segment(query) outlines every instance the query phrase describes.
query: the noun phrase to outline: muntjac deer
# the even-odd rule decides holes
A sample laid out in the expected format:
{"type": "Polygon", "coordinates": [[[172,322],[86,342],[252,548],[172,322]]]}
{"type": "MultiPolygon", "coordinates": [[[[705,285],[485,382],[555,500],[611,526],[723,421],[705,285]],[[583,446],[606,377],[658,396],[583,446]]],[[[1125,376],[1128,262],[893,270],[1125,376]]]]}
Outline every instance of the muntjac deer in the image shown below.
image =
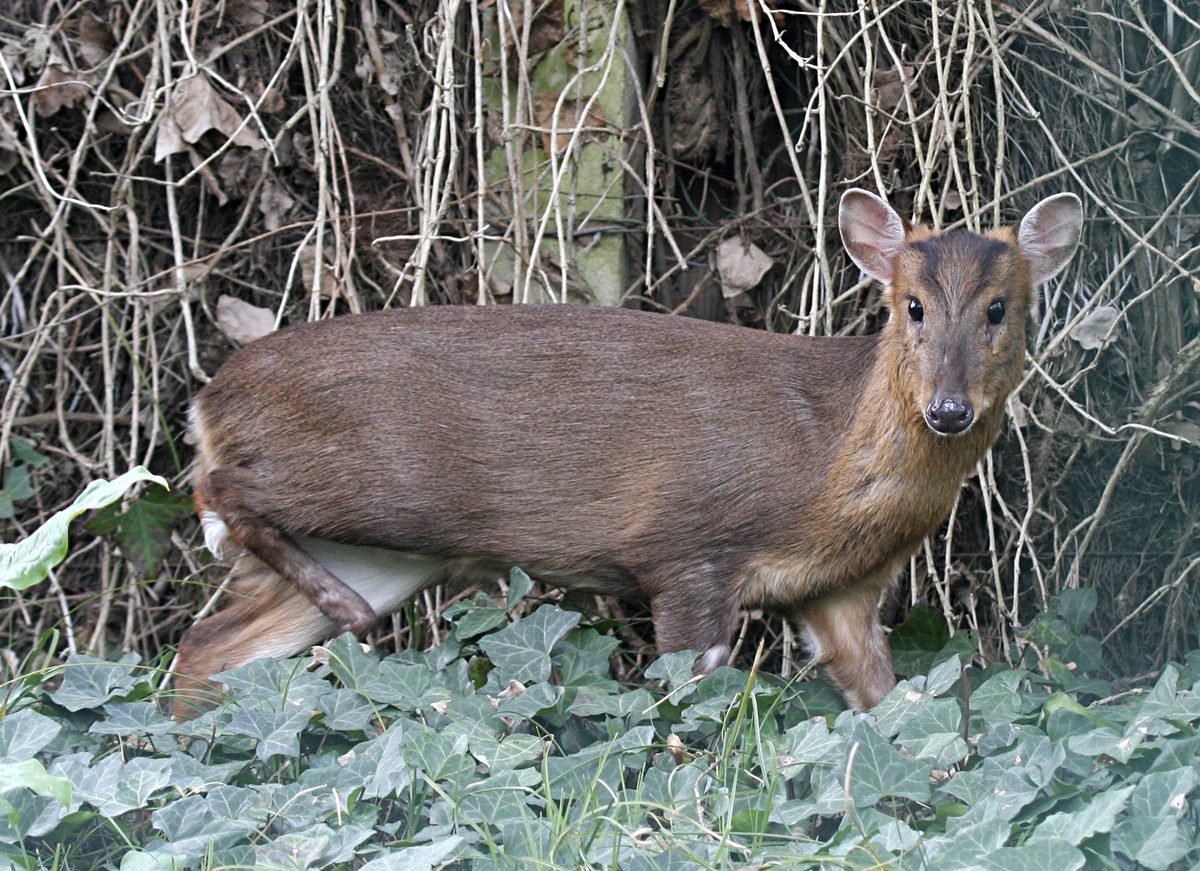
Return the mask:
{"type": "Polygon", "coordinates": [[[419,591],[447,579],[494,577],[514,564],[558,586],[649,598],[658,650],[700,650],[697,674],[726,662],[737,609],[761,606],[795,619],[850,705],[870,709],[894,684],[890,655],[878,615],[879,597],[923,539],[947,518],[963,480],[997,437],[1007,398],[1022,374],[1033,286],[1058,274],[1076,250],[1083,217],[1078,197],[1063,193],[1038,203],[1015,229],[940,233],[908,223],[881,198],[851,189],[840,203],[841,238],[857,266],[883,283],[890,317],[879,335],[831,338],[782,335],[644,312],[579,306],[436,307],[347,316],[281,330],[235,353],[196,398],[191,411],[196,444],[195,499],[209,549],[220,557],[236,557],[230,606],[191,627],[179,647],[180,715],[188,715],[189,690],[203,694],[210,675],[257,658],[291,655],[346,628],[361,633],[419,591]]]}

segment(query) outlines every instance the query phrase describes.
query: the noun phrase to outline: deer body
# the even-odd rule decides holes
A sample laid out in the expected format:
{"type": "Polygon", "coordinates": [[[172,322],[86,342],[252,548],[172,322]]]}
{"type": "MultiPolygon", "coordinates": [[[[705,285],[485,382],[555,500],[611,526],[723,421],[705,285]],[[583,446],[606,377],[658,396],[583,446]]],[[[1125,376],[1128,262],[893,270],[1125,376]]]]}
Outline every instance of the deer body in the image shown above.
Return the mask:
{"type": "Polygon", "coordinates": [[[895,682],[877,610],[879,593],[950,511],[960,485],[999,432],[1005,399],[1021,376],[1031,279],[1044,277],[1033,248],[1009,230],[990,238],[909,228],[877,197],[852,191],[859,199],[843,205],[843,236],[863,269],[890,283],[892,319],[878,336],[834,338],[788,336],[635,311],[572,306],[438,307],[350,316],[281,330],[236,353],[193,403],[193,430],[197,442],[196,499],[210,549],[238,556],[239,601],[190,629],[181,646],[179,671],[196,682],[259,656],[291,654],[346,627],[360,631],[430,584],[454,578],[494,577],[514,564],[555,585],[650,599],[659,651],[695,649],[705,653],[696,670],[709,671],[726,661],[737,609],[763,606],[799,621],[851,704],[870,708],[895,682]],[[1012,315],[1000,330],[981,327],[983,309],[1001,293],[1012,315]],[[928,297],[928,325],[910,319],[896,295],[928,297]],[[934,316],[944,319],[930,348],[934,316]]]}

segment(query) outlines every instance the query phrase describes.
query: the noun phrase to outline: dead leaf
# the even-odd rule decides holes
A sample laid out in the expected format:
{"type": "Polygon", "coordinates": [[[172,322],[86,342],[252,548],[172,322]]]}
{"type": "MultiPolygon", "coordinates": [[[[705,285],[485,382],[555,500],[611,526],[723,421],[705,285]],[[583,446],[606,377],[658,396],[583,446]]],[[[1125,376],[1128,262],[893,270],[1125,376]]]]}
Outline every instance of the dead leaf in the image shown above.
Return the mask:
{"type": "MultiPolygon", "coordinates": [[[[528,54],[531,58],[546,51],[562,42],[564,36],[563,23],[563,0],[552,0],[539,8],[531,23],[528,50],[528,54]]],[[[505,48],[516,58],[516,48],[523,35],[523,23],[524,5],[519,2],[510,2],[507,7],[511,13],[511,28],[505,27],[505,48]]]]}
{"type": "Polygon", "coordinates": [[[722,241],[717,248],[715,258],[717,271],[720,278],[723,297],[732,298],[755,287],[774,263],[773,259],[753,243],[740,236],[733,236],[722,241]]]}
{"type": "Polygon", "coordinates": [[[75,27],[80,55],[91,68],[97,66],[110,56],[116,45],[112,32],[106,22],[89,10],[85,9],[75,27]]]}
{"type": "Polygon", "coordinates": [[[268,334],[275,330],[275,315],[271,310],[253,305],[235,297],[223,294],[217,301],[217,320],[220,327],[231,339],[240,344],[247,344],[268,334]]]}
{"type": "Polygon", "coordinates": [[[77,108],[89,95],[89,88],[80,82],[81,75],[78,71],[70,70],[64,65],[58,62],[52,62],[46,66],[37,83],[37,90],[31,95],[31,99],[39,114],[43,116],[51,116],[63,108],[77,108]]]}
{"type": "Polygon", "coordinates": [[[226,0],[225,10],[236,23],[246,27],[255,27],[265,22],[268,10],[268,0],[226,0]]]}
{"type": "MultiPolygon", "coordinates": [[[[754,2],[758,4],[759,0],[734,0],[734,5],[739,16],[743,21],[748,23],[752,22],[751,13],[749,7],[749,2],[754,2]]],[[[778,10],[768,8],[767,12],[777,24],[782,23],[783,18],[783,14],[778,10]]],[[[755,17],[761,20],[765,17],[761,3],[755,10],[755,17]]]]}
{"type": "MultiPolygon", "coordinates": [[[[300,256],[301,274],[304,289],[306,293],[311,293],[313,287],[316,267],[316,258],[315,249],[311,246],[306,246],[300,256]]],[[[337,295],[338,289],[338,281],[328,260],[324,258],[321,269],[319,294],[322,298],[331,299],[337,295]]]]}
{"type": "MultiPolygon", "coordinates": [[[[552,123],[557,135],[555,139],[555,154],[562,154],[569,142],[573,132],[578,126],[591,127],[604,127],[606,122],[596,104],[581,124],[580,119],[581,103],[565,102],[555,118],[555,111],[559,95],[551,92],[536,94],[533,100],[534,124],[544,129],[541,134],[543,149],[549,154],[552,123]]],[[[586,141],[586,135],[581,135],[581,141],[586,141]]]]}
{"type": "Polygon", "coordinates": [[[276,178],[270,177],[264,181],[261,193],[259,205],[260,212],[264,215],[266,228],[271,231],[279,229],[284,223],[284,217],[286,213],[294,204],[294,200],[276,178]]]}
{"type": "Polygon", "coordinates": [[[876,70],[873,79],[872,103],[877,108],[884,112],[891,114],[896,113],[903,104],[906,91],[908,87],[907,82],[911,82],[915,71],[912,66],[904,65],[900,71],[895,68],[881,68],[876,70]]]}
{"type": "Polygon", "coordinates": [[[1069,333],[1070,337],[1074,340],[1085,350],[1096,350],[1102,347],[1109,332],[1119,316],[1119,310],[1112,305],[1105,305],[1097,308],[1082,319],[1069,333]]]}
{"type": "Polygon", "coordinates": [[[267,88],[265,83],[259,78],[251,90],[255,98],[256,105],[259,111],[273,114],[282,111],[287,106],[280,91],[275,87],[267,88]]]}
{"type": "Polygon", "coordinates": [[[729,27],[733,19],[733,5],[731,0],[699,0],[700,7],[714,19],[723,26],[729,27]]]}
{"type": "Polygon", "coordinates": [[[379,86],[383,91],[391,96],[398,96],[404,83],[404,68],[400,57],[393,51],[382,52],[383,67],[379,72],[379,86]]]}
{"type": "Polygon", "coordinates": [[[53,46],[50,34],[46,26],[35,25],[28,28],[22,40],[22,47],[26,64],[33,69],[42,68],[48,61],[52,60],[52,52],[53,46]]]}
{"type": "Polygon", "coordinates": [[[201,72],[180,81],[174,86],[158,131],[154,160],[158,162],[169,155],[186,151],[189,145],[195,145],[209,130],[215,130],[238,145],[256,149],[264,147],[261,138],[248,126],[242,126],[242,118],[233,107],[219,95],[201,72]]]}

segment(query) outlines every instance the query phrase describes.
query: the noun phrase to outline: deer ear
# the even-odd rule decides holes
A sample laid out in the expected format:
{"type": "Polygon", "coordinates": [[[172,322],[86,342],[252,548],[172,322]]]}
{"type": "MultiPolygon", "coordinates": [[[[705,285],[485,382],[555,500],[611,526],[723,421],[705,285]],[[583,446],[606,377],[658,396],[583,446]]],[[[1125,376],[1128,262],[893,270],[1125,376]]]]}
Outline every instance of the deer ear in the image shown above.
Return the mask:
{"type": "Polygon", "coordinates": [[[1029,211],[1022,220],[1018,232],[1018,247],[1029,263],[1031,280],[1035,286],[1055,276],[1067,265],[1079,243],[1083,217],[1081,200],[1073,193],[1061,193],[1042,200],[1029,211]]]}
{"type": "Polygon", "coordinates": [[[891,283],[894,273],[894,259],[905,239],[908,226],[901,216],[880,197],[865,190],[855,188],[844,192],[839,205],[839,226],[843,242],[850,256],[863,272],[885,283],[891,283]]]}

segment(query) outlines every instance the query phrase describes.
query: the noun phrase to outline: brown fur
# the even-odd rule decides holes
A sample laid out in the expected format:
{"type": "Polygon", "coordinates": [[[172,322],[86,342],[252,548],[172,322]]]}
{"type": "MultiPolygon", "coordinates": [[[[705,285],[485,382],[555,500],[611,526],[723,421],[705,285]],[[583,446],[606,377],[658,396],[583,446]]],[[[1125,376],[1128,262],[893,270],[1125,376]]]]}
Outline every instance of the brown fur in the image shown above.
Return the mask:
{"type": "MultiPolygon", "coordinates": [[[[869,709],[895,684],[877,609],[879,595],[924,538],[947,517],[963,480],[1000,431],[1005,399],[1021,375],[1032,287],[1013,235],[938,234],[910,227],[886,301],[894,314],[879,336],[837,338],[786,336],[648,313],[585,307],[439,307],[351,316],[281,330],[236,353],[195,401],[198,443],[197,505],[217,507],[235,539],[285,576],[310,569],[288,536],[303,535],[496,566],[519,565],[555,584],[650,598],[660,651],[704,650],[703,671],[726,659],[736,609],[761,605],[805,622],[830,673],[853,705],[869,709]],[[921,416],[936,391],[950,381],[964,389],[978,413],[975,425],[959,438],[937,436],[921,416]],[[999,295],[1007,300],[1010,314],[1000,326],[988,325],[985,307],[999,295]],[[905,313],[910,294],[925,305],[925,323],[915,325],[905,313]]],[[[335,607],[327,616],[276,576],[253,597],[195,626],[183,640],[180,670],[197,679],[253,658],[258,634],[279,623],[301,622],[293,646],[346,621],[335,607]]],[[[320,600],[320,571],[300,586],[320,600]]]]}

